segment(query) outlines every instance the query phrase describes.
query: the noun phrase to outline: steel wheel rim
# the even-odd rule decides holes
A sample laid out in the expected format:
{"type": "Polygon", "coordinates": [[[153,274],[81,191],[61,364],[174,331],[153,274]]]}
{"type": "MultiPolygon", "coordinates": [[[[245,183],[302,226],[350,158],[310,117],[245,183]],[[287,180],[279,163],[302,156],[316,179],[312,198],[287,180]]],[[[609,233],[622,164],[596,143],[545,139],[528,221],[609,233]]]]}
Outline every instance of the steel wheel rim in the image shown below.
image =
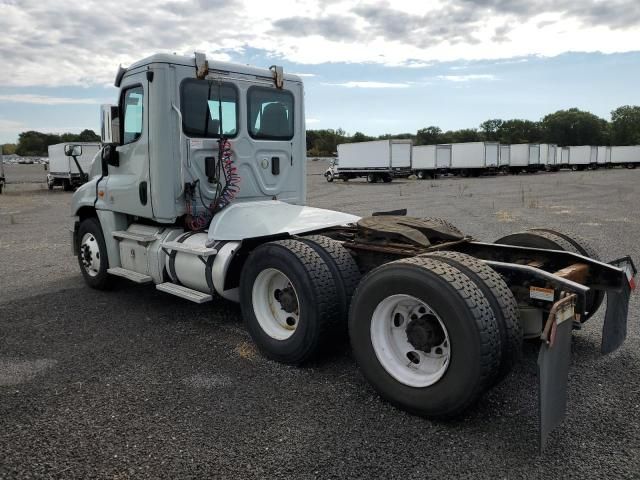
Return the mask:
{"type": "Polygon", "coordinates": [[[399,382],[410,387],[422,388],[434,385],[444,376],[450,363],[451,353],[451,345],[447,330],[441,319],[428,304],[410,295],[399,294],[387,297],[378,304],[372,315],[370,331],[372,345],[379,362],[386,372],[399,382]],[[434,329],[440,328],[441,332],[436,333],[444,339],[426,351],[420,349],[410,342],[408,338],[408,326],[417,322],[425,322],[424,318],[428,318],[429,328],[434,329]]]}
{"type": "Polygon", "coordinates": [[[291,337],[298,327],[300,314],[299,299],[296,290],[289,278],[280,270],[273,268],[269,268],[260,272],[254,282],[252,290],[252,300],[254,312],[257,320],[263,331],[272,338],[278,340],[285,340],[291,337]]]}
{"type": "Polygon", "coordinates": [[[100,252],[99,245],[95,236],[91,233],[86,233],[82,238],[80,246],[80,255],[83,268],[90,277],[96,277],[100,272],[100,252]]]}

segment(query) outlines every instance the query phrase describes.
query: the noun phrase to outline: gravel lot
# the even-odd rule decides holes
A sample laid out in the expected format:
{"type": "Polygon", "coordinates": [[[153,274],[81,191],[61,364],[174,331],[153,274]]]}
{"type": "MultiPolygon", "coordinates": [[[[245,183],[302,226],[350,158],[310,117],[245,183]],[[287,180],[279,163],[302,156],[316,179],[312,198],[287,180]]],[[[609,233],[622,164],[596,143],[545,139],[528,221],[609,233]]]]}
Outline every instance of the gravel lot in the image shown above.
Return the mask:
{"type": "MultiPolygon", "coordinates": [[[[269,362],[257,354],[243,328],[238,307],[229,303],[197,305],[158,292],[151,286],[134,286],[123,281],[111,292],[97,292],[85,287],[68,244],[67,217],[71,194],[44,188],[42,165],[6,167],[9,184],[0,201],[0,478],[174,478],[178,477],[265,478],[461,478],[565,478],[638,477],[640,473],[640,295],[631,296],[629,339],[619,351],[605,358],[598,355],[602,311],[582,331],[574,333],[568,416],[542,456],[537,453],[536,349],[526,345],[525,359],[502,384],[488,393],[464,418],[450,422],[433,422],[405,414],[380,400],[360,375],[345,344],[307,368],[292,368],[269,362]]],[[[476,238],[491,241],[509,232],[542,225],[573,231],[591,240],[607,260],[630,254],[640,263],[639,171],[608,170],[469,179],[399,180],[389,184],[371,184],[361,181],[327,183],[321,175],[326,162],[309,161],[308,204],[365,215],[375,210],[407,207],[410,215],[446,217],[476,238]]]]}

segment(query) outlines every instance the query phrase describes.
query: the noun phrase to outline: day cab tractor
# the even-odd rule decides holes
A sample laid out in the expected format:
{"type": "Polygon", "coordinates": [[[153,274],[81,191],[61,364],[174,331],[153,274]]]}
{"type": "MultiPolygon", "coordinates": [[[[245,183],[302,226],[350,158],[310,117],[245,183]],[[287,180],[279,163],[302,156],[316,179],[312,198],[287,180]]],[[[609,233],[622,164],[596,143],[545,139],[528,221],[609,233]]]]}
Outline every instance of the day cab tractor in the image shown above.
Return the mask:
{"type": "Polygon", "coordinates": [[[607,296],[602,339],[602,353],[614,351],[625,340],[628,304],[636,270],[629,256],[606,264],[578,237],[545,228],[508,235],[494,243],[478,242],[441,218],[407,218],[406,211],[382,212],[369,218],[306,206],[306,159],[303,81],[275,66],[265,69],[208,60],[198,52],[193,57],[157,54],[118,70],[115,83],[119,90],[118,105],[102,105],[102,149],[92,170],[93,176],[73,196],[70,228],[73,248],[86,283],[96,289],[106,289],[116,276],[138,283],[152,283],[159,290],[194,302],[239,301],[248,332],[265,357],[289,364],[302,364],[321,354],[326,347],[348,335],[361,372],[383,398],[407,412],[436,419],[458,416],[507,375],[521,355],[523,338],[540,342],[539,364],[541,441],[562,420],[565,410],[571,331],[593,316],[607,296]]]}

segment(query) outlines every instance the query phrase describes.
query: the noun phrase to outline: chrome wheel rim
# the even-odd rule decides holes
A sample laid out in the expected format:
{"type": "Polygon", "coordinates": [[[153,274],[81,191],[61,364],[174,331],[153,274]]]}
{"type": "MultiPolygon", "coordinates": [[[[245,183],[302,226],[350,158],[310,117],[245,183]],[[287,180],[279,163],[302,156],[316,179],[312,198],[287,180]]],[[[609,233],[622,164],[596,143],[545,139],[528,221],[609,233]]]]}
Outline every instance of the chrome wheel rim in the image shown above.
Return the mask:
{"type": "Polygon", "coordinates": [[[98,275],[100,271],[100,252],[99,245],[95,236],[91,233],[87,233],[81,238],[80,251],[80,256],[82,265],[84,269],[90,277],[94,277],[98,275]]]}
{"type": "Polygon", "coordinates": [[[300,309],[298,295],[290,279],[280,270],[273,268],[269,268],[260,272],[254,282],[252,290],[252,300],[254,313],[259,324],[263,331],[272,338],[278,340],[285,340],[291,337],[297,329],[299,323],[300,309]]]}
{"type": "Polygon", "coordinates": [[[387,297],[378,304],[373,313],[370,328],[371,342],[378,360],[387,373],[404,385],[420,388],[431,386],[439,381],[447,371],[451,356],[451,345],[447,329],[441,319],[428,304],[410,295],[400,294],[387,297]]]}

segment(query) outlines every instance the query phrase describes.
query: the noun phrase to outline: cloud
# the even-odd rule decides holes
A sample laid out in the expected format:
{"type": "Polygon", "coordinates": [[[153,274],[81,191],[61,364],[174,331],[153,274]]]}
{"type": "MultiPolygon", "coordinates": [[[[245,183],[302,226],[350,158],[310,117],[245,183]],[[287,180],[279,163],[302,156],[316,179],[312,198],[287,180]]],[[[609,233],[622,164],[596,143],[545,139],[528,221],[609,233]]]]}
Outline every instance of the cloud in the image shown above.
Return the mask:
{"type": "Polygon", "coordinates": [[[353,0],[296,0],[285,4],[252,0],[161,0],[150,8],[148,3],[119,0],[69,0],[54,2],[38,0],[0,0],[0,55],[3,67],[11,74],[0,77],[0,86],[87,86],[112,84],[118,64],[126,66],[157,51],[191,55],[194,50],[207,52],[209,58],[246,63],[245,51],[261,51],[268,57],[301,64],[345,63],[368,63],[424,69],[434,62],[508,59],[533,55],[551,56],[571,51],[612,53],[637,50],[640,33],[640,8],[637,0],[527,0],[452,0],[432,2],[353,0]]]}
{"type": "Polygon", "coordinates": [[[459,82],[480,81],[491,81],[496,79],[495,75],[489,74],[469,74],[467,75],[442,75],[438,76],[439,79],[461,83],[459,82]]]}
{"type": "Polygon", "coordinates": [[[306,118],[305,120],[306,124],[312,124],[319,123],[320,121],[319,119],[315,118],[306,118]]]}
{"type": "Polygon", "coordinates": [[[23,131],[27,129],[27,125],[22,122],[0,118],[0,133],[15,134],[23,131]]]}
{"type": "Polygon", "coordinates": [[[383,88],[407,88],[410,86],[409,83],[401,82],[387,82],[365,81],[347,81],[349,82],[337,83],[324,83],[324,85],[338,86],[342,87],[353,88],[376,88],[374,89],[383,88]]]}
{"type": "Polygon", "coordinates": [[[63,105],[80,104],[93,105],[105,103],[109,101],[90,98],[77,98],[55,97],[42,95],[26,94],[0,94],[0,103],[22,103],[46,105],[63,105]]]}

